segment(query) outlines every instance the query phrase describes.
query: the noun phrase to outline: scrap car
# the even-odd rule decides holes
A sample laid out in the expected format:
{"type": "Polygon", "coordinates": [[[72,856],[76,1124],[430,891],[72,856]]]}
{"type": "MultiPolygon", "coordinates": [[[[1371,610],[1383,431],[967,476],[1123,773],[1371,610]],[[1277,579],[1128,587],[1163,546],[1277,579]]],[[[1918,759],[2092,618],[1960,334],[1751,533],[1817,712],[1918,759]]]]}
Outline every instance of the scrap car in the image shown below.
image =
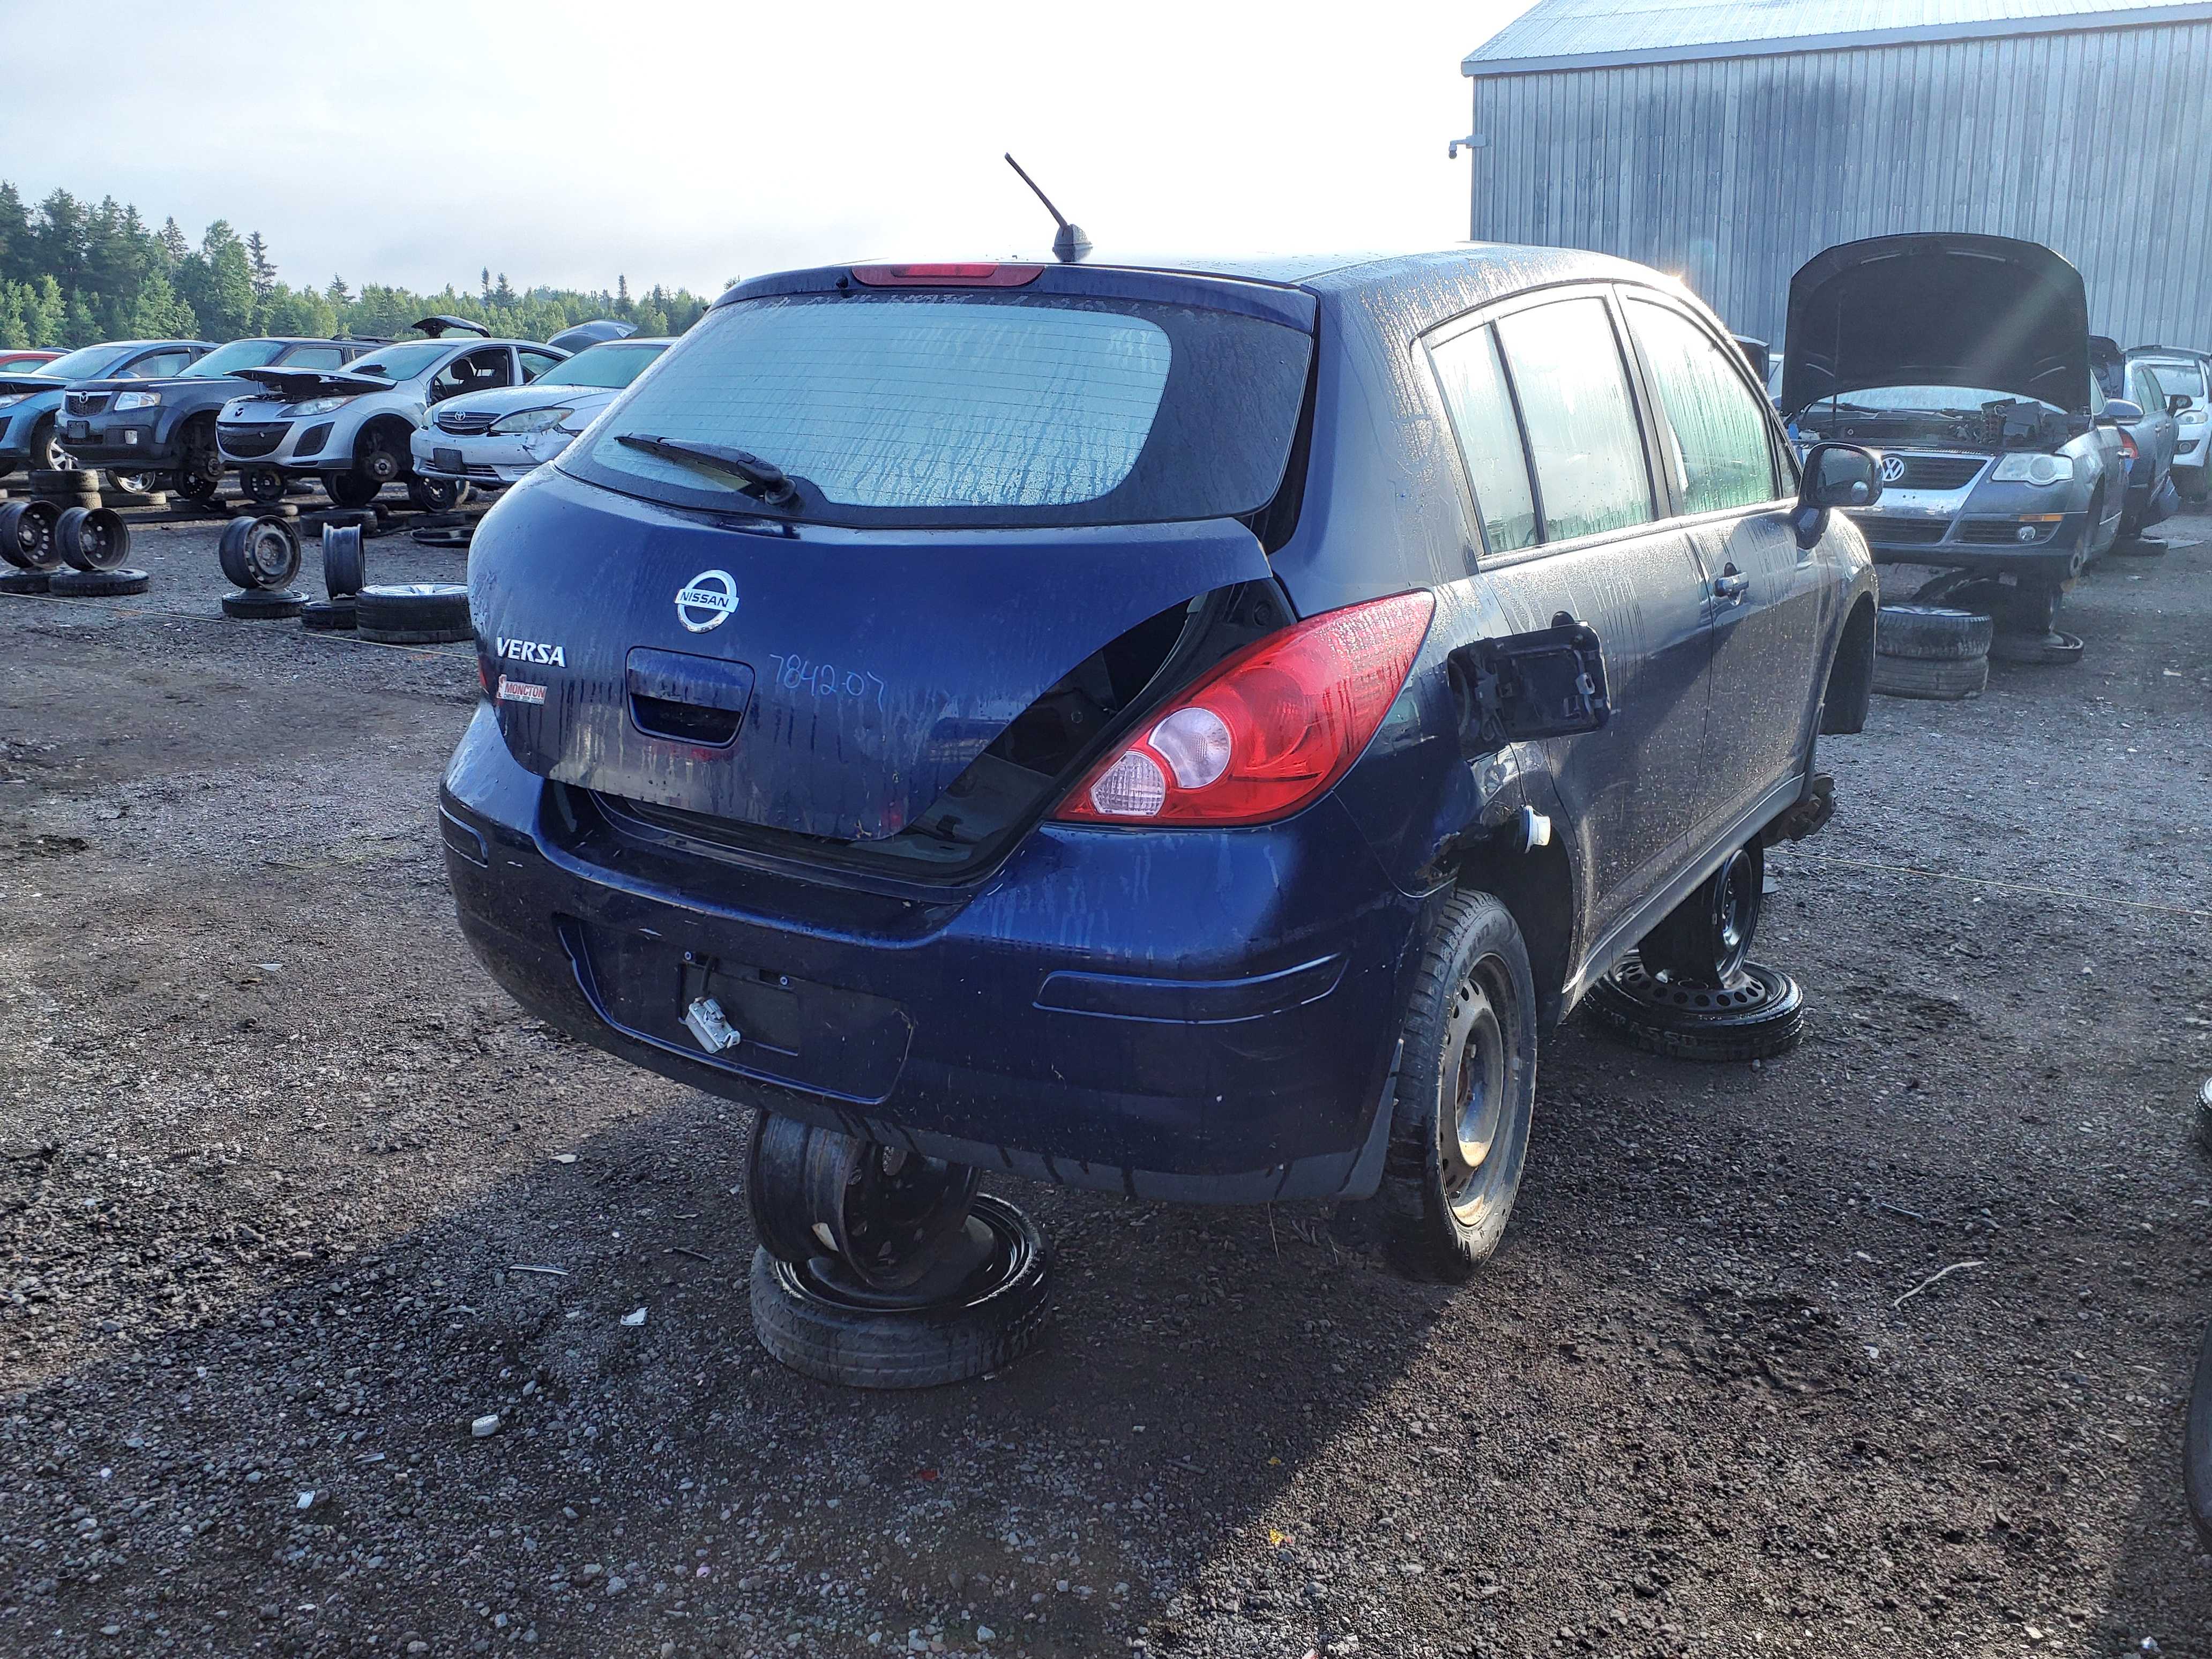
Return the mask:
{"type": "Polygon", "coordinates": [[[2133,349],[2127,356],[2130,366],[2139,365],[2155,384],[2155,394],[2177,421],[2176,447],[2172,473],[2179,493],[2192,502],[2203,502],[2212,491],[2212,357],[2202,352],[2153,344],[2133,349]]]}
{"type": "Polygon", "coordinates": [[[1801,467],[1741,349],[1681,284],[1638,264],[1571,251],[1482,246],[1363,260],[836,266],[757,278],[732,289],[556,460],[515,483],[481,523],[470,563],[483,698],[444,778],[441,822],[462,930],[496,979],[535,1014],[635,1064],[761,1109],[744,1160],[760,1236],[752,1306],[775,1352],[801,1370],[881,1386],[969,1376],[1020,1351],[1041,1246],[975,1185],[982,1170],[1166,1200],[1376,1200],[1401,1261],[1455,1279],[1498,1248],[1526,1159],[1540,1036],[1631,957],[1684,1000],[1778,1019],[1787,975],[1745,981],[1767,842],[1819,828],[1831,808],[1814,740],[1865,720],[1874,651],[1875,577],[1862,534],[1833,509],[1880,498],[1876,457],[1853,445],[1816,446],[1801,467]]]}
{"type": "Polygon", "coordinates": [[[62,441],[62,404],[69,384],[88,380],[151,381],[171,378],[214,349],[210,343],[195,340],[132,340],[89,345],[48,360],[28,371],[0,373],[0,477],[15,469],[67,470],[76,465],[62,441]]]}
{"type": "Polygon", "coordinates": [[[338,369],[381,342],[316,338],[263,337],[230,341],[164,380],[131,376],[85,379],[71,386],[63,397],[61,441],[79,465],[105,468],[124,480],[143,472],[147,485],[163,484],[191,500],[210,501],[220,491],[224,468],[216,438],[217,413],[230,401],[254,389],[238,372],[275,368],[295,373],[338,369]]]}
{"type": "Polygon", "coordinates": [[[1801,443],[1840,441],[1871,446],[1882,453],[1884,490],[1878,509],[1853,513],[1878,562],[1936,565],[2005,577],[2054,596],[2118,536],[2129,498],[2121,423],[2142,417],[2135,405],[2107,398],[2091,371],[2086,293],[2079,271],[2052,251],[2033,243],[1984,234],[1930,234],[1881,237],[1829,248],[1798,270],[1790,284],[1779,404],[1801,443]]]}
{"type": "Polygon", "coordinates": [[[556,457],[614,398],[674,342],[667,337],[628,338],[587,346],[528,384],[472,393],[438,404],[431,413],[429,425],[412,434],[412,468],[418,477],[495,490],[517,482],[537,466],[556,457]]]}
{"type": "Polygon", "coordinates": [[[239,471],[248,494],[259,501],[274,501],[293,480],[319,479],[332,501],[344,507],[365,507],[388,484],[404,483],[415,504],[429,509],[452,505],[458,486],[414,474],[411,441],[435,404],[468,393],[529,383],[565,359],[566,354],[535,342],[491,338],[481,325],[457,318],[432,317],[413,325],[423,338],[386,344],[338,368],[295,369],[283,366],[240,369],[237,376],[257,388],[227,403],[217,416],[216,437],[222,463],[239,471]]]}

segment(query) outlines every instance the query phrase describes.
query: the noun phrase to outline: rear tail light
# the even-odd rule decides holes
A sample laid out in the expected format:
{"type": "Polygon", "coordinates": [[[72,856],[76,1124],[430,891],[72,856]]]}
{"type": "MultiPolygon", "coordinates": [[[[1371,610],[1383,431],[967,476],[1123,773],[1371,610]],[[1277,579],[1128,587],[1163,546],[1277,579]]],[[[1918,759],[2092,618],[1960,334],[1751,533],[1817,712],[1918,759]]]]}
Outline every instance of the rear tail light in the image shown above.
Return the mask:
{"type": "Polygon", "coordinates": [[[1430,593],[1418,591],[1324,614],[1253,642],[1224,660],[1091,770],[1053,816],[1070,823],[1230,826],[1265,823],[1289,816],[1331,788],[1364,751],[1403,685],[1427,632],[1435,604],[1430,593]]]}
{"type": "Polygon", "coordinates": [[[2130,464],[2139,457],[2138,447],[2131,434],[2123,428],[2119,432],[2124,459],[2130,464]]]}
{"type": "Polygon", "coordinates": [[[1036,280],[1042,270],[1040,265],[1003,263],[941,263],[857,265],[851,269],[854,280],[866,287],[964,287],[1008,288],[1024,286],[1036,280]]]}

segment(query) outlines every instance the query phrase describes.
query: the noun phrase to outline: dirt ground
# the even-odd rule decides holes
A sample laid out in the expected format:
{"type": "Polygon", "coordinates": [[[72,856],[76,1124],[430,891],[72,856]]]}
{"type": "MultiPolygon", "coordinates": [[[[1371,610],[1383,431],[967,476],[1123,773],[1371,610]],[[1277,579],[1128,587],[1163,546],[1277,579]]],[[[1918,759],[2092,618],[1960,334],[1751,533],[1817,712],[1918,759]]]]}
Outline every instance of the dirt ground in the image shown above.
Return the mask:
{"type": "MultiPolygon", "coordinates": [[[[1503,1254],[1463,1290],[1405,1283],[1319,1206],[1209,1212],[1022,1188],[1058,1249],[1059,1314],[1040,1351],[993,1380],[908,1397],[844,1393],[786,1373],[757,1346],[746,1308],[750,1229],[733,1187],[738,1109],[628,1069],[520,1015],[472,961],[453,925],[432,817],[434,781],[476,696],[466,647],[406,651],[219,617],[213,528],[137,527],[152,592],[119,602],[0,599],[0,1644],[5,1654],[1143,1655],[2118,1655],[2212,1656],[2212,1569],[2184,1518],[2179,1431],[2197,1336],[2212,1311],[2212,1167],[2190,1144],[2192,1098],[2212,1064],[2212,520],[2188,518],[2163,560],[2107,559],[2067,602],[2084,665],[1996,669],[1976,702],[1878,702],[1866,735],[1823,743],[1842,807],[1827,834],[1778,854],[1760,953],[1806,983],[1809,1039],[1764,1067],[1711,1067],[1630,1054],[1576,1018],[1546,1048],[1528,1176],[1503,1254]]],[[[374,579],[453,574],[462,557],[394,539],[368,544],[374,579]]]]}

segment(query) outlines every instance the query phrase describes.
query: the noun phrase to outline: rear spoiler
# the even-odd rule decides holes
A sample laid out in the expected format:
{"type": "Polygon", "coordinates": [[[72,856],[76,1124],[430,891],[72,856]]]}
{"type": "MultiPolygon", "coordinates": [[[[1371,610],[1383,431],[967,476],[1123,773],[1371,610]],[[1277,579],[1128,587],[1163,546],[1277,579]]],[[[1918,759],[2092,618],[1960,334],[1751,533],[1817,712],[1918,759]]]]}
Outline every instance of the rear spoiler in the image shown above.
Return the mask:
{"type": "Polygon", "coordinates": [[[392,389],[395,383],[381,377],[332,371],[292,370],[263,368],[234,370],[234,376],[269,388],[286,402],[301,402],[315,396],[341,393],[350,395],[392,389]]]}

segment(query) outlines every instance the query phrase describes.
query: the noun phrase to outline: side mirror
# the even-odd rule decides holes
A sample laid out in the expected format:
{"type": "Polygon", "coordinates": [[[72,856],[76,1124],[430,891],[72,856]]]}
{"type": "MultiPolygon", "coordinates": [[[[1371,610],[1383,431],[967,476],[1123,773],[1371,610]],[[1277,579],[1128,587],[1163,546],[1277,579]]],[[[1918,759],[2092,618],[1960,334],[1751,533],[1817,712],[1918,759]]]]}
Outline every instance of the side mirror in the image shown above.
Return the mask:
{"type": "Polygon", "coordinates": [[[1799,550],[1811,550],[1825,530],[1827,513],[1832,508],[1869,507],[1880,501],[1882,493],[1881,459],[1874,451],[1857,445],[1825,442],[1814,445],[1805,456],[1798,501],[1790,516],[1799,550]]]}
{"type": "Polygon", "coordinates": [[[2169,416],[2178,416],[2191,406],[2192,399],[2187,393],[2170,393],[2166,399],[2166,411],[2169,416]]]}
{"type": "Polygon", "coordinates": [[[2125,425],[2141,422],[2144,417],[2145,412],[2140,404],[2124,399],[2112,399],[2107,401],[2104,413],[2104,423],[2125,425]]]}

